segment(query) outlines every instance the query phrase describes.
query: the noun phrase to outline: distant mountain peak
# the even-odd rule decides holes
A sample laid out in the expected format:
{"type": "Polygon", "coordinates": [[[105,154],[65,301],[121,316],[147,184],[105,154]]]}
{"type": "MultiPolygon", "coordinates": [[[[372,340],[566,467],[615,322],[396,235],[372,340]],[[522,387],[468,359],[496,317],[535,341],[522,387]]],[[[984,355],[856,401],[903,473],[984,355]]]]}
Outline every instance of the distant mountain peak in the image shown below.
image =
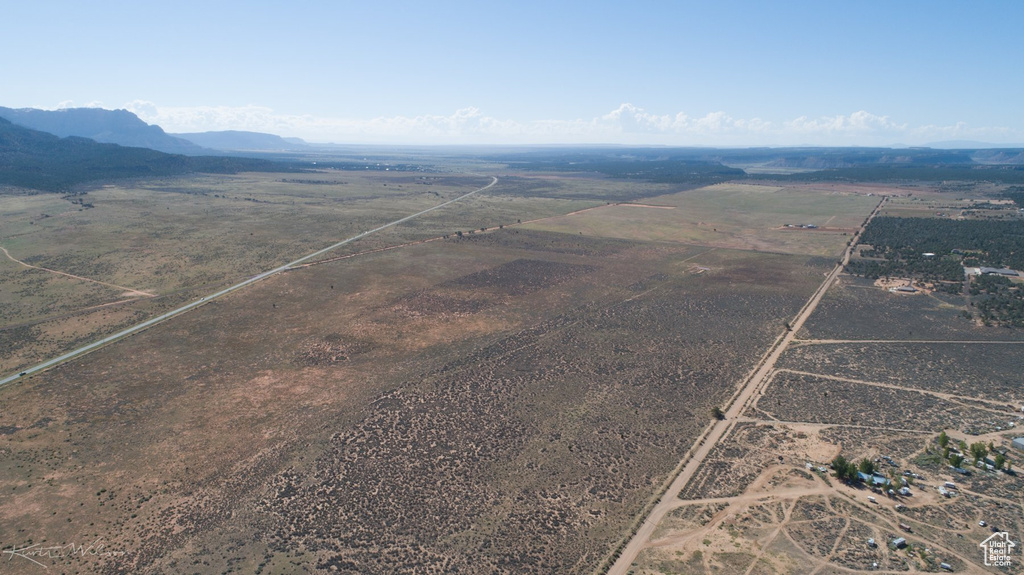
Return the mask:
{"type": "Polygon", "coordinates": [[[20,126],[0,116],[0,185],[48,191],[66,191],[86,182],[107,181],[129,177],[147,177],[186,174],[193,172],[216,173],[234,173],[238,171],[292,171],[292,167],[260,159],[230,157],[173,155],[137,146],[125,147],[110,143],[99,143],[92,139],[76,136],[59,137],[53,134],[20,126]]]}
{"type": "Polygon", "coordinates": [[[212,152],[191,142],[169,135],[159,126],[147,124],[133,113],[125,109],[110,110],[99,108],[70,108],[55,110],[43,110],[30,108],[16,109],[0,107],[0,118],[4,118],[17,125],[63,137],[73,136],[87,138],[103,143],[112,143],[127,147],[142,147],[173,154],[206,155],[212,152]]]}

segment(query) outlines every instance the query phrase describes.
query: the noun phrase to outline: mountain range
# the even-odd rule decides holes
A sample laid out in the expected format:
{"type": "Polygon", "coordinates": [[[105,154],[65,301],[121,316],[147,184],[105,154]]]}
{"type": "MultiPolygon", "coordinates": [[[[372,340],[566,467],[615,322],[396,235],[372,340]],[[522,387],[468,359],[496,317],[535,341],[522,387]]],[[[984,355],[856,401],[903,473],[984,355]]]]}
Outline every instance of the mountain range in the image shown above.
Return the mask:
{"type": "MultiPolygon", "coordinates": [[[[233,155],[245,155],[252,152],[302,152],[317,148],[338,148],[339,146],[324,144],[311,145],[298,138],[286,138],[273,134],[236,130],[189,133],[167,133],[160,126],[148,124],[128,110],[109,110],[98,108],[74,108],[51,110],[0,107],[0,116],[17,125],[64,137],[74,136],[88,138],[101,143],[111,143],[123,146],[147,148],[173,154],[198,155],[215,155],[227,152],[233,155]]],[[[760,148],[784,163],[792,161],[778,158],[782,150],[799,150],[801,156],[811,156],[802,165],[793,167],[816,169],[843,166],[847,164],[832,157],[823,160],[817,156],[835,156],[834,150],[842,150],[843,155],[863,155],[864,151],[882,150],[887,156],[881,163],[901,163],[909,159],[904,150],[912,150],[915,156],[924,155],[945,156],[938,163],[946,163],[958,152],[971,164],[968,151],[985,151],[990,153],[975,154],[977,163],[998,163],[1021,164],[1024,160],[1020,152],[1024,147],[962,140],[937,142],[924,147],[909,147],[899,144],[888,148],[850,148],[832,149],[819,147],[795,148],[760,148]]],[[[867,159],[863,157],[849,163],[860,164],[867,159]]]]}
{"type": "Polygon", "coordinates": [[[122,178],[145,177],[185,174],[194,172],[215,173],[232,173],[240,171],[292,171],[294,167],[283,163],[243,157],[193,156],[170,154],[142,147],[127,147],[110,143],[101,143],[79,136],[59,137],[53,134],[16,125],[4,118],[0,118],[0,185],[47,191],[66,191],[81,183],[122,178]]]}
{"type": "Polygon", "coordinates": [[[169,135],[159,126],[147,124],[128,110],[108,110],[97,108],[75,108],[56,110],[42,110],[29,108],[19,109],[0,107],[0,117],[17,125],[62,137],[83,137],[102,143],[107,143],[130,147],[146,148],[172,154],[200,155],[217,153],[187,140],[169,135]]]}
{"type": "Polygon", "coordinates": [[[214,131],[195,133],[168,134],[160,126],[147,124],[132,112],[125,110],[109,110],[98,108],[72,108],[56,110],[44,110],[29,108],[17,109],[0,107],[0,116],[14,124],[62,137],[83,137],[102,143],[110,143],[128,147],[146,148],[172,154],[197,155],[215,155],[224,152],[247,152],[300,151],[309,148],[305,142],[297,138],[284,138],[276,135],[249,131],[214,131]]]}
{"type": "MultiPolygon", "coordinates": [[[[159,126],[148,124],[129,111],[82,108],[54,110],[0,108],[0,184],[45,190],[64,190],[84,182],[123,177],[139,177],[200,172],[233,172],[243,170],[291,170],[297,167],[253,157],[281,159],[280,152],[302,153],[318,149],[299,139],[255,132],[237,131],[168,134],[159,126]]],[[[592,169],[622,176],[653,178],[675,177],[673,170],[698,168],[720,179],[729,176],[727,165],[742,164],[815,171],[820,176],[826,171],[853,169],[870,171],[871,177],[909,177],[909,168],[955,168],[953,172],[943,173],[942,179],[956,178],[955,169],[1024,167],[1024,149],[848,148],[749,148],[745,149],[677,148],[639,148],[626,151],[614,147],[607,149],[562,149],[564,157],[551,155],[551,149],[520,148],[498,159],[527,169],[532,166],[552,168],[551,161],[570,160],[575,170],[581,168],[579,162],[590,164],[592,169]]],[[[919,174],[919,177],[938,177],[938,173],[919,174]]]]}

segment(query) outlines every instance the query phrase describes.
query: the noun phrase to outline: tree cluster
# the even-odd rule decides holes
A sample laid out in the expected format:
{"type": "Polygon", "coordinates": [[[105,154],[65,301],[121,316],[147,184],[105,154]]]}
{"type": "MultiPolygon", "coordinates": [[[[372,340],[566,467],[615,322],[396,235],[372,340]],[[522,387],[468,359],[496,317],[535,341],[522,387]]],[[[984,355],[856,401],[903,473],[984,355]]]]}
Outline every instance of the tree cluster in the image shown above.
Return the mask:
{"type": "Polygon", "coordinates": [[[953,450],[948,436],[943,430],[938,437],[939,447],[943,450],[942,455],[947,462],[954,467],[961,467],[966,460],[965,454],[970,456],[973,466],[984,460],[994,452],[993,467],[998,470],[1011,470],[1012,462],[1001,452],[997,451],[992,443],[974,442],[969,445],[964,441],[959,442],[957,451],[953,450]]]}
{"type": "Polygon", "coordinates": [[[1011,186],[1006,190],[1004,191],[1003,195],[1014,202],[1018,208],[1024,208],[1024,186],[1011,186]]]}
{"type": "Polygon", "coordinates": [[[989,324],[1017,327],[1024,327],[1024,292],[1018,284],[1014,284],[1008,278],[996,275],[985,275],[972,278],[969,295],[974,296],[974,304],[982,321],[989,324]]]}
{"type": "MultiPolygon", "coordinates": [[[[910,266],[921,265],[919,260],[938,262],[949,256],[951,261],[959,262],[960,258],[954,256],[954,251],[969,253],[988,266],[1024,269],[1024,220],[991,221],[971,220],[954,220],[934,218],[905,218],[881,216],[873,219],[861,236],[860,243],[873,246],[874,252],[865,254],[910,266]],[[939,255],[933,258],[925,258],[922,254],[929,252],[939,255]]],[[[941,279],[962,280],[962,269],[957,274],[941,279]]]]}
{"type": "MultiPolygon", "coordinates": [[[[872,247],[861,253],[870,259],[851,260],[846,269],[850,273],[874,279],[887,276],[912,277],[930,281],[948,282],[939,284],[945,291],[960,293],[963,279],[963,266],[1006,267],[1019,270],[1024,269],[1024,220],[998,221],[963,220],[959,221],[930,218],[876,217],[866,228],[860,242],[872,247]],[[935,254],[926,258],[925,253],[935,254]]],[[[978,315],[986,324],[1019,327],[1024,327],[1024,289],[1003,276],[983,275],[971,278],[970,291],[978,315]]]]}
{"type": "Polygon", "coordinates": [[[859,472],[869,476],[874,474],[876,470],[874,462],[867,458],[863,458],[858,462],[848,460],[840,454],[833,459],[831,464],[835,477],[843,481],[850,483],[856,483],[861,481],[859,472]]]}

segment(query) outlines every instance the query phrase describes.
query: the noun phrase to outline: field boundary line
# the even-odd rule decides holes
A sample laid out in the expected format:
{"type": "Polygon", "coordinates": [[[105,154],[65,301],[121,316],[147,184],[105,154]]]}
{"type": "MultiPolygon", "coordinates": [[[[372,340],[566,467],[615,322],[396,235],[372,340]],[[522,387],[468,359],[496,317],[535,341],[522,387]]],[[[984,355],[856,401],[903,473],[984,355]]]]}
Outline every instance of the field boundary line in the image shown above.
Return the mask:
{"type": "Polygon", "coordinates": [[[874,339],[870,340],[810,339],[795,339],[792,344],[795,347],[803,347],[813,345],[835,345],[858,344],[952,344],[957,345],[992,344],[1024,344],[1024,340],[888,340],[874,339]]]}
{"type": "Polygon", "coordinates": [[[894,390],[914,392],[932,396],[950,401],[956,404],[1001,414],[1005,416],[1007,401],[998,401],[944,392],[873,381],[829,375],[785,368],[774,371],[772,378],[778,373],[789,373],[855,384],[894,390]],[[1000,409],[969,405],[961,402],[961,400],[978,402],[1000,407],[1000,409]]]}

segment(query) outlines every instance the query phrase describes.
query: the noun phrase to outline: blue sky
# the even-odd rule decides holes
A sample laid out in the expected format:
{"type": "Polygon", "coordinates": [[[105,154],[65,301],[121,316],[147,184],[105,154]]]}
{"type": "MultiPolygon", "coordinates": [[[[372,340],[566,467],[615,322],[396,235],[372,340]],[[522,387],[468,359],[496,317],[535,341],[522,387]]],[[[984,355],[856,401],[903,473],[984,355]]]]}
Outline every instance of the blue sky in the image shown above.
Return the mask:
{"type": "Polygon", "coordinates": [[[341,143],[603,143],[693,145],[913,145],[946,140],[973,140],[998,143],[1024,143],[1024,33],[1024,2],[820,2],[534,2],[226,2],[5,2],[0,40],[0,106],[50,108],[84,106],[126,108],[171,132],[246,129],[341,143]]]}

